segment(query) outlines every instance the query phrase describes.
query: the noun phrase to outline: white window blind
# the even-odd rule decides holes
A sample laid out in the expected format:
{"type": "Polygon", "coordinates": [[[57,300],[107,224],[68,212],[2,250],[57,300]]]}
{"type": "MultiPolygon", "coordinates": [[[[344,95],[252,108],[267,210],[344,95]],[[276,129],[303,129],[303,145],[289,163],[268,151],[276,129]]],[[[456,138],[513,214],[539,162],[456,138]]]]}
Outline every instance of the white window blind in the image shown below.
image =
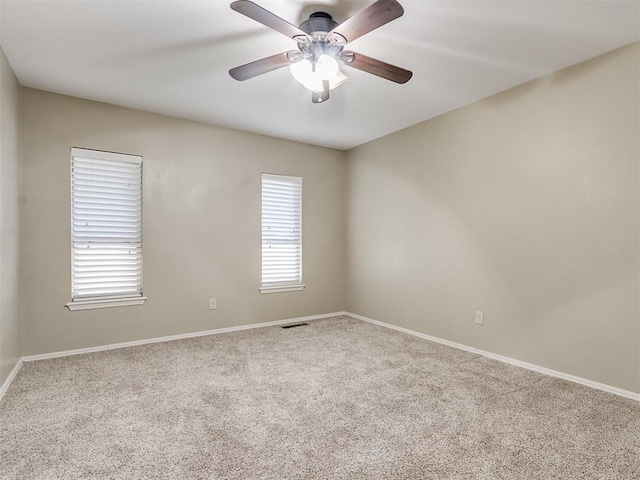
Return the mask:
{"type": "Polygon", "coordinates": [[[72,153],[72,302],[101,301],[142,298],[142,157],[73,148],[72,153]]]}
{"type": "Polygon", "coordinates": [[[302,178],[268,174],[262,174],[262,292],[298,290],[305,286],[301,285],[302,278],[302,178]]]}

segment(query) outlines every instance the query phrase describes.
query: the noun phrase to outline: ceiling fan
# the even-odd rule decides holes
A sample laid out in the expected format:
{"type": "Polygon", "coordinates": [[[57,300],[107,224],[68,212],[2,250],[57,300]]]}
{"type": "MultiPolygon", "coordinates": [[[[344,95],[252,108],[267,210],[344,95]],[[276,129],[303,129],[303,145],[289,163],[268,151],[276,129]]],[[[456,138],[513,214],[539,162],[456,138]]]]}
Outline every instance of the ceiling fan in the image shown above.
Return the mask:
{"type": "Polygon", "coordinates": [[[412,72],[352,51],[344,50],[346,44],[403,15],[405,9],[395,0],[379,0],[339,25],[327,12],[315,12],[297,27],[249,0],[238,0],[231,3],[232,9],[258,22],[283,34],[297,42],[298,50],[284,52],[231,69],[229,73],[233,79],[242,81],[289,65],[293,77],[312,92],[312,103],[323,103],[329,99],[330,91],[343,83],[348,79],[340,70],[340,64],[348,66],[400,84],[407,83],[412,76],[412,72]]]}

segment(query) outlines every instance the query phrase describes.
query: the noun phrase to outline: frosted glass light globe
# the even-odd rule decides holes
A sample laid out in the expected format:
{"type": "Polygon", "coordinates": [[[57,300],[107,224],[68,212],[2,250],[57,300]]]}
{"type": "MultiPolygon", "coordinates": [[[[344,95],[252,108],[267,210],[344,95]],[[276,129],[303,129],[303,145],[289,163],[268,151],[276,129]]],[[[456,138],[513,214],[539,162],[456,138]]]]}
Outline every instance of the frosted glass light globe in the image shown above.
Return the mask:
{"type": "Polygon", "coordinates": [[[315,72],[319,75],[322,80],[331,80],[339,71],[339,66],[337,61],[332,57],[326,54],[322,54],[317,60],[315,68],[315,72]]]}
{"type": "Polygon", "coordinates": [[[303,84],[307,89],[317,92],[323,91],[323,80],[317,72],[310,72],[303,84]]]}
{"type": "Polygon", "coordinates": [[[290,64],[290,71],[293,77],[300,83],[304,85],[308,79],[309,75],[313,73],[313,65],[308,59],[304,59],[298,62],[290,64]]]}
{"type": "Polygon", "coordinates": [[[337,71],[339,72],[330,80],[329,81],[330,90],[332,90],[343,84],[344,82],[348,80],[348,77],[341,72],[342,71],[337,71]]]}

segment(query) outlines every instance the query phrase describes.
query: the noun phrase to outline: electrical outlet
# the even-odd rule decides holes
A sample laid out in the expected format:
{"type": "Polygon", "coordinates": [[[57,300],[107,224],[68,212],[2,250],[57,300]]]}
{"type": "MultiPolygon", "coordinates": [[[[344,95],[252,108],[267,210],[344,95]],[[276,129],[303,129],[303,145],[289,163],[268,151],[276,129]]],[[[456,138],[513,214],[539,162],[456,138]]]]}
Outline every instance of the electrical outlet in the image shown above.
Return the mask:
{"type": "Polygon", "coordinates": [[[216,298],[210,298],[209,301],[209,309],[211,310],[215,310],[217,307],[217,303],[216,298]]]}
{"type": "Polygon", "coordinates": [[[475,324],[480,325],[484,325],[484,313],[481,311],[476,311],[475,314],[475,324]]]}

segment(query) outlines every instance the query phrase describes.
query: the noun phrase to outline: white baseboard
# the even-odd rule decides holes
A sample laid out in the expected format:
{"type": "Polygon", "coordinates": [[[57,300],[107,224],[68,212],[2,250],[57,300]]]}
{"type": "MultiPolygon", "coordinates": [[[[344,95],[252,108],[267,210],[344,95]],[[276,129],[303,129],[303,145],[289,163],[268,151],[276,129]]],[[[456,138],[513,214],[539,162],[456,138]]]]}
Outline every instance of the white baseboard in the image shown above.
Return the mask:
{"type": "Polygon", "coordinates": [[[26,362],[69,356],[102,351],[149,344],[212,335],[265,327],[281,325],[291,323],[295,323],[344,315],[344,312],[330,313],[265,322],[217,329],[173,335],[120,343],[56,352],[26,356],[21,359],[26,362]]]}
{"type": "Polygon", "coordinates": [[[102,345],[95,347],[81,348],[59,352],[44,353],[39,355],[27,355],[19,359],[18,362],[0,388],[0,401],[2,399],[24,362],[32,362],[38,360],[45,360],[50,358],[67,357],[70,355],[79,355],[84,353],[101,352],[107,350],[113,350],[117,348],[131,347],[153,343],[168,342],[172,340],[179,340],[185,338],[203,337],[207,335],[216,335],[222,333],[237,332],[241,330],[248,330],[254,328],[271,327],[277,325],[284,325],[291,323],[305,322],[309,320],[317,320],[323,318],[335,317],[346,314],[343,312],[335,312],[333,313],[326,313],[319,315],[311,315],[304,317],[289,318],[282,320],[276,320],[269,322],[254,323],[247,325],[240,325],[236,327],[219,328],[214,330],[207,330],[199,332],[185,333],[177,335],[169,335],[165,337],[148,338],[143,340],[137,340],[130,342],[113,343],[109,345],[102,345]]]}
{"type": "Polygon", "coordinates": [[[0,388],[0,400],[1,400],[24,362],[43,360],[68,356],[109,350],[142,345],[196,337],[226,333],[251,329],[295,323],[338,316],[345,315],[345,312],[330,313],[300,317],[237,326],[182,334],[139,340],[71,350],[25,356],[20,359],[8,377],[0,388]]]}
{"type": "Polygon", "coordinates": [[[587,379],[536,365],[479,349],[418,332],[348,312],[344,312],[343,314],[366,322],[398,331],[414,336],[441,344],[473,353],[499,361],[546,375],[576,383],[637,401],[640,401],[640,394],[597,382],[587,379]]]}
{"type": "Polygon", "coordinates": [[[176,340],[245,330],[307,321],[345,315],[366,322],[401,332],[424,339],[473,353],[512,365],[600,390],[635,400],[640,402],[640,394],[590,380],[507,357],[404,328],[348,312],[336,312],[330,313],[266,322],[174,335],[121,343],[35,355],[27,356],[21,358],[0,388],[0,401],[4,395],[24,362],[34,361],[121,348],[176,340]]]}
{"type": "Polygon", "coordinates": [[[1,401],[9,387],[11,383],[16,376],[23,363],[23,358],[20,358],[0,388],[0,401],[1,401]]]}

